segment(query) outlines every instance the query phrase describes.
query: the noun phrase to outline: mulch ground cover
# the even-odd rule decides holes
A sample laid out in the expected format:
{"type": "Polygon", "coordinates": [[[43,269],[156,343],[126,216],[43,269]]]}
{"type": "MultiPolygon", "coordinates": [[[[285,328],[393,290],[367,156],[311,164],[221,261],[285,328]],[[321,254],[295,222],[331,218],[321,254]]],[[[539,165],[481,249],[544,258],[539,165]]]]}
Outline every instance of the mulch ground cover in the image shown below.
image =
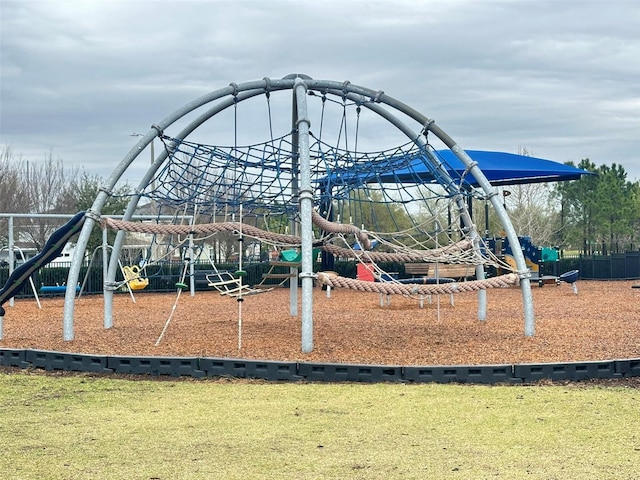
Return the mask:
{"type": "Polygon", "coordinates": [[[40,310],[34,300],[18,299],[12,307],[5,303],[4,335],[0,348],[22,348],[111,355],[198,356],[293,361],[397,365],[465,365],[587,361],[640,358],[640,289],[634,289],[635,281],[579,281],[577,296],[568,284],[534,286],[535,337],[525,337],[521,290],[517,287],[487,290],[488,301],[487,320],[478,321],[477,293],[456,294],[452,306],[447,295],[434,297],[421,308],[417,299],[393,295],[389,305],[381,306],[378,294],[333,289],[328,299],[325,291],[315,287],[313,296],[314,350],[308,354],[301,353],[301,316],[290,316],[289,289],[283,288],[245,298],[242,304],[242,344],[239,350],[239,303],[214,291],[197,292],[193,297],[183,292],[160,345],[156,343],[172,311],[177,294],[135,293],[135,304],[128,294],[117,294],[114,303],[114,326],[104,330],[102,295],[84,296],[75,302],[74,341],[63,341],[63,297],[43,298],[40,310]]]}

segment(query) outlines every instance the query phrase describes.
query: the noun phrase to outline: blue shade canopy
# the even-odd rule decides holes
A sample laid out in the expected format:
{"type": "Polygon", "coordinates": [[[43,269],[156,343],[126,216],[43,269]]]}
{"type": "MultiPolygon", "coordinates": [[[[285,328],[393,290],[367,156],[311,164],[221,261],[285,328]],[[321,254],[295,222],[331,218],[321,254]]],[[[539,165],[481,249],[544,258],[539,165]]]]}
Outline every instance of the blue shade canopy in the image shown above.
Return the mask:
{"type": "MultiPolygon", "coordinates": [[[[473,150],[465,150],[473,161],[477,162],[478,166],[487,179],[495,186],[575,180],[584,175],[590,175],[595,173],[549,160],[522,155],[500,152],[473,150]]],[[[422,158],[414,158],[408,166],[380,176],[379,181],[384,182],[431,183],[435,181],[435,177],[427,166],[422,158]]],[[[474,188],[478,186],[477,180],[469,173],[465,174],[465,168],[463,164],[453,152],[447,149],[434,152],[454,179],[464,178],[463,183],[474,188]]]]}

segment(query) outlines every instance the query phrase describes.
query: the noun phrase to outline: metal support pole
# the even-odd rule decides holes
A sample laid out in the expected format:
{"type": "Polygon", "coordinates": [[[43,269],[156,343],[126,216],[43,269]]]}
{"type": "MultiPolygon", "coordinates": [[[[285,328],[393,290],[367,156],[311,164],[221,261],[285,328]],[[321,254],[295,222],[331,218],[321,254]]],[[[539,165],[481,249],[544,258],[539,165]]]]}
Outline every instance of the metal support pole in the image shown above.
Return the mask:
{"type": "MultiPolygon", "coordinates": [[[[102,257],[103,265],[102,263],[103,277],[103,286],[107,286],[108,276],[108,260],[109,262],[107,247],[108,249],[108,233],[106,229],[102,229],[102,257]]],[[[105,329],[109,329],[113,326],[112,303],[113,302],[109,302],[105,308],[108,309],[108,315],[104,314],[103,323],[105,329]]],[[[113,295],[113,291],[110,291],[110,294],[113,295]]]]}
{"type": "MultiPolygon", "coordinates": [[[[517,273],[520,279],[520,284],[523,301],[524,317],[524,330],[525,336],[535,336],[535,321],[533,303],[530,280],[530,272],[528,268],[515,230],[509,218],[506,210],[496,194],[488,196],[491,202],[497,217],[505,231],[510,244],[513,245],[513,256],[516,263],[517,273]]],[[[494,189],[483,175],[476,165],[471,167],[470,172],[478,181],[485,193],[490,193],[494,189]]],[[[449,148],[460,158],[464,158],[469,164],[473,164],[472,160],[464,150],[456,144],[449,148]]]]}
{"type": "MultiPolygon", "coordinates": [[[[188,246],[189,264],[190,286],[190,295],[191,297],[195,296],[195,283],[194,252],[194,247],[193,234],[189,234],[188,246]]],[[[195,214],[191,223],[193,225],[195,218],[195,214]]]]}
{"type": "MultiPolygon", "coordinates": [[[[299,119],[296,98],[295,90],[293,90],[292,123],[292,136],[291,143],[292,147],[291,158],[292,165],[291,166],[292,175],[291,184],[291,202],[299,202],[299,143],[298,120],[299,119]]],[[[296,266],[289,268],[290,308],[290,316],[298,316],[298,278],[299,270],[296,266]]],[[[299,226],[295,219],[291,218],[289,226],[290,230],[290,234],[295,236],[299,235],[299,226]]]]}
{"type": "Polygon", "coordinates": [[[313,272],[313,231],[312,226],[313,192],[311,184],[311,168],[309,134],[310,122],[307,112],[306,95],[307,87],[300,78],[296,78],[294,94],[296,102],[298,118],[297,123],[300,166],[300,193],[301,243],[301,252],[302,256],[300,277],[302,282],[302,353],[310,353],[313,349],[313,280],[315,276],[313,272]]]}
{"type": "MultiPolygon", "coordinates": [[[[15,256],[14,251],[15,247],[14,236],[14,217],[10,216],[8,219],[8,249],[9,271],[9,277],[13,272],[14,268],[15,256]]],[[[9,306],[14,307],[14,299],[12,296],[9,301],[9,306]]]]}

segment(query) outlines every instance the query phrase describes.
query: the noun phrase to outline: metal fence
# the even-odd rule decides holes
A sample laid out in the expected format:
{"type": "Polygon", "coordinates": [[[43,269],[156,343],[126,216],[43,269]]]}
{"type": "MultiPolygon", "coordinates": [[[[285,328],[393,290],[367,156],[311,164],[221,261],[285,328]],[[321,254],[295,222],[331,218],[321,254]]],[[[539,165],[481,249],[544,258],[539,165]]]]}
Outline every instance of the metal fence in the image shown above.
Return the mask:
{"type": "MultiPolygon", "coordinates": [[[[628,251],[628,252],[606,255],[589,255],[563,256],[557,262],[544,264],[545,273],[559,275],[567,271],[578,270],[580,279],[614,280],[631,279],[640,279],[640,251],[628,251]]],[[[162,264],[146,266],[142,274],[149,279],[149,286],[144,290],[154,292],[173,291],[181,280],[184,264],[180,262],[167,262],[162,264]]],[[[43,286],[63,286],[67,279],[69,266],[61,265],[53,267],[44,267],[32,275],[33,283],[37,291],[43,286]]],[[[90,267],[82,266],[80,277],[83,294],[103,293],[103,271],[101,265],[90,267]]],[[[277,285],[282,281],[273,279],[267,280],[263,278],[272,268],[268,262],[257,262],[244,265],[242,270],[246,272],[245,280],[247,285],[277,285]]],[[[194,266],[195,272],[194,277],[196,290],[209,289],[206,274],[215,272],[209,262],[196,262],[194,266]]],[[[355,278],[357,267],[356,261],[337,261],[333,269],[341,276],[355,278]]],[[[397,273],[400,278],[406,278],[403,264],[395,263],[387,263],[381,266],[385,271],[397,273]]],[[[16,296],[21,297],[33,296],[32,286],[27,282],[16,296]]],[[[237,269],[237,264],[222,264],[217,266],[218,271],[228,271],[234,273],[237,269]]],[[[8,277],[8,267],[0,267],[0,285],[4,285],[8,277]]],[[[315,270],[320,269],[320,263],[315,263],[315,270]]],[[[189,283],[188,275],[185,283],[189,283]]],[[[122,280],[121,276],[116,280],[122,280]]]]}
{"type": "Polygon", "coordinates": [[[567,270],[576,269],[580,271],[580,278],[587,279],[609,279],[613,280],[624,279],[636,279],[640,278],[640,251],[627,251],[627,252],[608,255],[582,255],[575,259],[569,259],[575,267],[567,270]]]}

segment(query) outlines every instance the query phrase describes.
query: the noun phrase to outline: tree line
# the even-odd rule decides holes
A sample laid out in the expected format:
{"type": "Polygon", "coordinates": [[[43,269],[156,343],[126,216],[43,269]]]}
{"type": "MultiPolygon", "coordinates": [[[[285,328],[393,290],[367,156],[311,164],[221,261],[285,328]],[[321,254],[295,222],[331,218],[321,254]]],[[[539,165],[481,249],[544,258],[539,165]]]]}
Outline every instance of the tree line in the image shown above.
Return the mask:
{"type": "MultiPolygon", "coordinates": [[[[40,162],[29,161],[14,152],[10,146],[4,145],[0,147],[0,213],[43,214],[73,214],[91,208],[102,184],[100,175],[92,175],[75,168],[66,168],[62,160],[54,157],[53,152],[49,151],[40,162]]],[[[14,233],[40,251],[50,236],[65,220],[29,217],[14,219],[14,233]]],[[[114,196],[106,203],[103,214],[122,214],[126,205],[126,198],[114,196]]],[[[0,218],[0,248],[8,244],[8,227],[6,218],[0,218]]],[[[101,234],[96,230],[92,236],[91,245],[101,245],[101,234]]],[[[118,187],[117,194],[123,194],[129,190],[127,186],[118,187]]]]}
{"type": "Polygon", "coordinates": [[[570,161],[566,164],[594,173],[594,175],[584,175],[578,180],[548,184],[535,184],[505,187],[512,193],[505,197],[505,204],[518,234],[530,236],[535,245],[543,246],[556,246],[564,250],[586,254],[621,252],[627,250],[638,250],[640,246],[639,230],[640,222],[640,182],[629,180],[625,168],[617,163],[598,165],[588,159],[583,159],[576,165],[570,161]]]}
{"type": "MultiPolygon", "coordinates": [[[[500,187],[504,204],[518,235],[531,237],[534,244],[541,246],[556,246],[564,250],[589,254],[639,249],[640,205],[640,182],[628,180],[626,170],[620,164],[597,165],[588,159],[583,159],[576,165],[570,162],[566,164],[595,173],[570,182],[530,184],[500,187]]],[[[102,184],[101,176],[88,174],[82,170],[65,168],[63,161],[54,157],[50,150],[40,162],[29,162],[6,145],[0,147],[0,213],[55,213],[72,214],[90,208],[102,184]]],[[[40,250],[51,234],[62,222],[33,218],[15,220],[21,233],[40,250]]],[[[495,214],[489,212],[483,220],[483,202],[475,199],[473,209],[478,230],[490,236],[499,236],[501,232],[495,214]]],[[[126,205],[126,198],[122,197],[130,188],[126,184],[117,190],[104,207],[103,214],[122,214],[126,205]]],[[[0,218],[0,247],[7,244],[7,219],[0,218]]],[[[403,224],[400,211],[395,213],[395,222],[403,224]]],[[[100,244],[101,240],[96,238],[91,243],[100,244]]]]}

